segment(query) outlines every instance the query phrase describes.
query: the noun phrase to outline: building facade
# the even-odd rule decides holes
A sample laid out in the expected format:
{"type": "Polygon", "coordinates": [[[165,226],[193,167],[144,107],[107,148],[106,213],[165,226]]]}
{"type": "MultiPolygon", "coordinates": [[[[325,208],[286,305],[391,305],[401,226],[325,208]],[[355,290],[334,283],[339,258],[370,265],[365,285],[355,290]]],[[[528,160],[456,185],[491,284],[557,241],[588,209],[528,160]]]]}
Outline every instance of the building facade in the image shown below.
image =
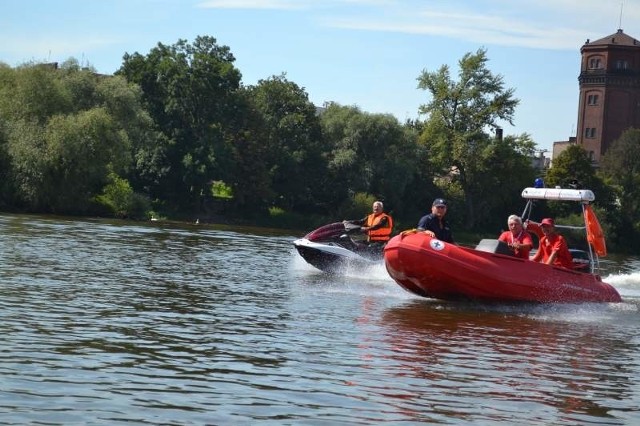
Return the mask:
{"type": "Polygon", "coordinates": [[[588,41],[581,47],[581,68],[579,78],[579,101],[576,140],[589,154],[593,162],[597,165],[601,157],[615,140],[619,138],[624,131],[632,127],[640,128],[640,41],[629,36],[619,29],[616,33],[592,42],[588,41]]]}

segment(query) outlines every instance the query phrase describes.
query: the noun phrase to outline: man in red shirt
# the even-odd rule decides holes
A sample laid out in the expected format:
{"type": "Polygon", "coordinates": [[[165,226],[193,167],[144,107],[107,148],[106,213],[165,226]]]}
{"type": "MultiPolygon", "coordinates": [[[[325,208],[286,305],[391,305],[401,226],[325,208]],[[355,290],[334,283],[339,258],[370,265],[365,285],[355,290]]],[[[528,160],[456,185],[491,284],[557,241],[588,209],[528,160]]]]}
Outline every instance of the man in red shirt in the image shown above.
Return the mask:
{"type": "Polygon", "coordinates": [[[565,239],[556,232],[554,220],[550,218],[544,218],[540,224],[544,236],[541,238],[538,250],[531,260],[541,262],[571,269],[573,268],[573,260],[565,239]]]}
{"type": "Polygon", "coordinates": [[[498,239],[506,243],[513,252],[515,257],[526,259],[529,259],[529,253],[533,246],[533,241],[530,234],[524,230],[521,217],[514,215],[510,215],[508,218],[508,224],[509,230],[502,233],[498,239]]]}

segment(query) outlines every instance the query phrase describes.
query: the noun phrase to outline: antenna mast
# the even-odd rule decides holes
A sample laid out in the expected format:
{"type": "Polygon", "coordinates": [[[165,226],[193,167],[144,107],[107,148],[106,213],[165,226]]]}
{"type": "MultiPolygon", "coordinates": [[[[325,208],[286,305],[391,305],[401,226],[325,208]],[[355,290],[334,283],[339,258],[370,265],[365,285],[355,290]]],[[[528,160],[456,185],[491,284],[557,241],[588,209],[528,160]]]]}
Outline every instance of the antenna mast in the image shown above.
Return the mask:
{"type": "Polygon", "coordinates": [[[622,22],[623,10],[624,0],[622,0],[621,3],[620,11],[619,24],[618,29],[622,29],[622,22]]]}

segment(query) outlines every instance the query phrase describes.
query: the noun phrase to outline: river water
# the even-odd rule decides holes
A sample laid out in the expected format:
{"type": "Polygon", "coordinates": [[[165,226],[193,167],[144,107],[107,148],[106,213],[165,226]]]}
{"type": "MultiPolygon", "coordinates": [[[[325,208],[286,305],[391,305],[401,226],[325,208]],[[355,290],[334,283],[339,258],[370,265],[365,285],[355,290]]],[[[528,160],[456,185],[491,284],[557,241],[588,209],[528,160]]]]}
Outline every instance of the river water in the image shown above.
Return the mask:
{"type": "Polygon", "coordinates": [[[624,303],[520,307],[453,304],[418,298],[404,291],[389,278],[383,267],[329,278],[307,265],[292,249],[292,241],[301,235],[261,229],[75,219],[5,214],[0,219],[0,424],[94,425],[105,424],[227,425],[231,424],[316,425],[343,424],[368,425],[375,423],[430,424],[625,425],[640,424],[640,262],[634,258],[620,259],[608,266],[613,272],[603,277],[623,294],[624,303]]]}

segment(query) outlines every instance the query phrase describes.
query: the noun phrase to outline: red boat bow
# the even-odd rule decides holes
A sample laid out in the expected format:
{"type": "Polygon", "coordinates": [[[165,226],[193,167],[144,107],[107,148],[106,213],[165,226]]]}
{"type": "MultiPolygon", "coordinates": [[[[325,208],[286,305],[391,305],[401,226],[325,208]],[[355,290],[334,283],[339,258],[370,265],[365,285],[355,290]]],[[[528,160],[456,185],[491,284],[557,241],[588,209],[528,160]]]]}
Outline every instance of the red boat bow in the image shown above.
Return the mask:
{"type": "Polygon", "coordinates": [[[385,265],[390,275],[397,283],[408,291],[420,296],[446,300],[476,300],[486,302],[526,302],[549,303],[613,302],[621,302],[621,297],[614,287],[602,281],[599,275],[557,267],[514,257],[509,255],[458,246],[435,239],[422,232],[405,232],[389,240],[384,252],[385,265]]]}

